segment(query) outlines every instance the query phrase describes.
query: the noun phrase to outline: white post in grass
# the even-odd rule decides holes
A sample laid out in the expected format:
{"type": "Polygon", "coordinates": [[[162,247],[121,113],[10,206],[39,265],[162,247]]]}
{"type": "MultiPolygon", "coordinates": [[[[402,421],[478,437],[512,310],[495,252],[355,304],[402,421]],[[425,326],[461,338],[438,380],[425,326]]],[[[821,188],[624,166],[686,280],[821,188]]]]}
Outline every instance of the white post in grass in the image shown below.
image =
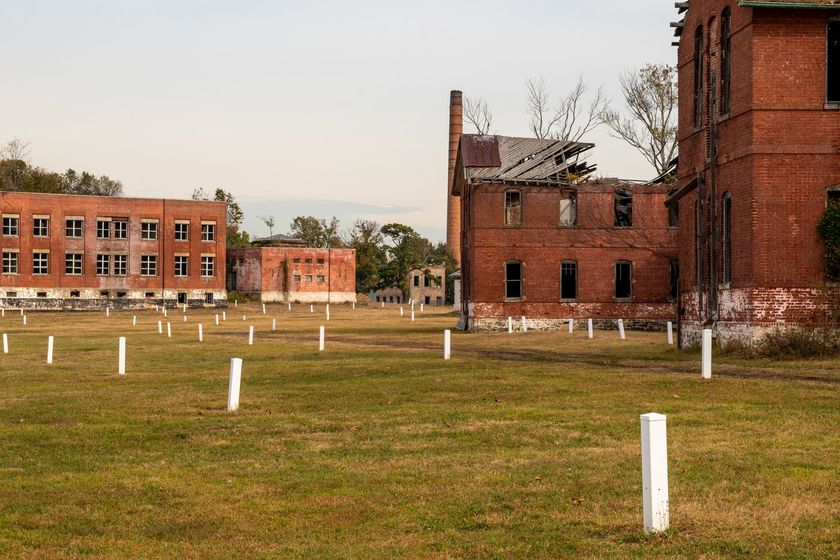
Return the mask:
{"type": "Polygon", "coordinates": [[[183,304],[183,313],[186,313],[187,309],[187,304],[183,304]]]}
{"type": "Polygon", "coordinates": [[[522,332],[527,332],[527,321],[525,316],[521,316],[521,326],[522,332]]]}
{"type": "Polygon", "coordinates": [[[185,315],[183,315],[183,322],[187,322],[187,316],[185,315]]]}
{"type": "Polygon", "coordinates": [[[254,328],[253,326],[249,326],[248,345],[253,345],[253,340],[254,328]]]}
{"type": "Polygon", "coordinates": [[[5,317],[5,308],[1,308],[3,309],[0,309],[0,313],[3,318],[5,317]]]}
{"type": "Polygon", "coordinates": [[[246,319],[246,315],[243,315],[242,318],[243,321],[247,320],[246,319]]]}
{"type": "Polygon", "coordinates": [[[288,311],[291,311],[292,309],[292,304],[290,303],[288,303],[288,311]]]}
{"type": "Polygon", "coordinates": [[[326,320],[329,321],[330,319],[330,307],[328,303],[325,308],[326,320]]]}
{"type": "Polygon", "coordinates": [[[618,323],[619,335],[621,340],[625,340],[625,333],[623,319],[618,319],[618,323]]]}
{"type": "Polygon", "coordinates": [[[202,323],[199,323],[198,326],[198,340],[199,342],[203,342],[203,327],[202,323]]]}
{"type": "Polygon", "coordinates": [[[4,332],[2,336],[3,344],[3,353],[5,354],[9,354],[8,335],[4,332]]]}
{"type": "Polygon", "coordinates": [[[106,317],[109,317],[110,315],[110,308],[106,306],[106,317]]]}
{"type": "Polygon", "coordinates": [[[262,303],[262,312],[265,316],[266,312],[266,307],[265,303],[262,303]]]}
{"type": "Polygon", "coordinates": [[[444,359],[449,361],[451,354],[451,330],[448,329],[444,331],[444,359]]]}
{"type": "Polygon", "coordinates": [[[673,325],[671,321],[667,321],[667,338],[669,346],[674,344],[673,331],[673,325]]]}
{"type": "Polygon", "coordinates": [[[702,333],[702,366],[701,370],[703,379],[710,379],[712,371],[712,329],[704,329],[702,333]]]}
{"type": "Polygon", "coordinates": [[[424,311],[424,303],[421,303],[420,306],[420,312],[423,313],[424,311]]]}
{"type": "Polygon", "coordinates": [[[163,309],[163,313],[164,317],[167,317],[168,316],[167,312],[167,308],[165,306],[163,309]]]}
{"type": "Polygon", "coordinates": [[[594,321],[590,318],[587,323],[588,329],[588,337],[589,339],[593,339],[594,335],[593,322],[594,321]]]}
{"type": "Polygon", "coordinates": [[[215,314],[215,325],[218,326],[219,324],[219,315],[217,314],[215,314]]]}
{"type": "Polygon", "coordinates": [[[132,321],[132,326],[136,326],[136,315],[134,315],[132,321]]]}
{"type": "Polygon", "coordinates": [[[404,315],[404,310],[402,306],[400,308],[400,316],[403,317],[404,315]]]}
{"type": "Polygon", "coordinates": [[[508,318],[508,333],[511,334],[513,333],[513,323],[512,318],[510,315],[508,318]]]}
{"type": "Polygon", "coordinates": [[[574,319],[569,319],[568,328],[568,332],[569,334],[573,334],[574,326],[574,319]]]}
{"type": "Polygon", "coordinates": [[[47,364],[52,364],[53,362],[54,337],[49,335],[48,339],[47,360],[47,364]]]}
{"type": "Polygon", "coordinates": [[[171,326],[170,322],[167,321],[167,337],[170,338],[171,338],[171,326]]]}
{"type": "Polygon", "coordinates": [[[411,322],[414,322],[415,320],[415,312],[413,308],[411,310],[411,322]]]}
{"type": "Polygon", "coordinates": [[[325,347],[325,328],[324,326],[320,326],[319,333],[319,352],[320,352],[324,351],[325,347]]]}
{"type": "Polygon", "coordinates": [[[356,303],[354,302],[352,302],[352,310],[355,310],[356,306],[356,303]]]}
{"type": "Polygon", "coordinates": [[[665,415],[654,413],[640,415],[641,423],[641,446],[642,462],[644,531],[648,533],[666,531],[669,527],[669,498],[667,452],[666,419],[665,415]]]}
{"type": "Polygon", "coordinates": [[[22,322],[23,326],[26,326],[27,324],[27,317],[28,316],[24,315],[22,317],[22,322]]]}
{"type": "Polygon", "coordinates": [[[239,406],[240,388],[241,382],[242,360],[239,358],[231,358],[230,371],[229,390],[227,408],[227,412],[233,412],[237,410],[239,406]]]}
{"type": "Polygon", "coordinates": [[[384,308],[385,303],[383,300],[381,303],[381,308],[384,308]]]}
{"type": "Polygon", "coordinates": [[[314,305],[311,304],[310,307],[310,313],[314,313],[314,305]]]}
{"type": "Polygon", "coordinates": [[[276,320],[274,317],[272,320],[272,324],[271,331],[274,332],[276,331],[276,320]]]}
{"type": "Polygon", "coordinates": [[[225,321],[226,321],[226,311],[223,311],[222,316],[222,320],[225,321]]]}
{"type": "Polygon", "coordinates": [[[22,308],[18,311],[20,311],[20,316],[24,316],[24,310],[22,308]]]}
{"type": "Polygon", "coordinates": [[[119,342],[118,347],[119,351],[118,358],[118,375],[125,375],[126,371],[126,337],[119,337],[119,342]]]}
{"type": "Polygon", "coordinates": [[[157,325],[158,327],[158,333],[161,334],[162,334],[162,322],[163,321],[159,320],[157,325]]]}
{"type": "Polygon", "coordinates": [[[238,300],[235,300],[235,307],[238,307],[238,300]]]}

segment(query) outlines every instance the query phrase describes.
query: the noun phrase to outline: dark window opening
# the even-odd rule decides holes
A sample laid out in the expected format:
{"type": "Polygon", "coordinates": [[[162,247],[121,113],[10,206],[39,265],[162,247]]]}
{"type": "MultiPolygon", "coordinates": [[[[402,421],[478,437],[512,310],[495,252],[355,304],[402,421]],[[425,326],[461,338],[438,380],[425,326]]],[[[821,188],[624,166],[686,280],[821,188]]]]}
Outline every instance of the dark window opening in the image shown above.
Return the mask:
{"type": "Polygon", "coordinates": [[[565,261],[561,263],[561,299],[566,300],[573,300],[577,299],[577,263],[573,261],[565,261]]]}
{"type": "Polygon", "coordinates": [[[619,189],[615,191],[614,200],[614,208],[615,212],[614,227],[632,227],[632,191],[625,189],[619,189]]]}
{"type": "Polygon", "coordinates": [[[70,297],[75,298],[79,298],[80,296],[80,291],[78,290],[71,290],[70,293],[70,297]]]}
{"type": "Polygon", "coordinates": [[[632,299],[632,264],[629,262],[617,262],[615,266],[615,299],[632,299]]]}
{"type": "Polygon", "coordinates": [[[431,296],[424,296],[424,304],[426,305],[430,305],[431,303],[431,296]]]}
{"type": "Polygon", "coordinates": [[[123,291],[118,291],[115,295],[119,298],[124,298],[127,296],[127,292],[123,291]]]}
{"type": "Polygon", "coordinates": [[[178,292],[177,297],[177,303],[180,304],[186,304],[187,302],[187,294],[184,292],[178,292]]]}
{"type": "Polygon", "coordinates": [[[43,291],[38,291],[40,292],[36,292],[36,297],[41,298],[46,298],[47,296],[47,292],[43,291]]]}
{"type": "Polygon", "coordinates": [[[505,263],[505,298],[510,299],[522,298],[522,263],[514,261],[514,262],[505,263]]]}
{"type": "MultiPolygon", "coordinates": [[[[679,221],[679,203],[675,201],[667,207],[668,215],[668,227],[678,227],[679,221]]],[[[678,189],[674,189],[669,192],[669,197],[676,193],[678,189]]]]}
{"type": "Polygon", "coordinates": [[[828,205],[833,204],[840,203],[840,185],[835,187],[831,187],[826,191],[827,203],[828,205]]]}
{"type": "Polygon", "coordinates": [[[155,297],[155,293],[153,292],[145,292],[145,297],[148,298],[153,298],[155,297]]]}
{"type": "Polygon", "coordinates": [[[106,291],[104,290],[99,292],[100,297],[104,298],[108,298],[110,295],[109,291],[106,291]]]}
{"type": "Polygon", "coordinates": [[[827,56],[827,100],[831,103],[840,103],[840,21],[835,20],[828,23],[827,56]]]}
{"type": "Polygon", "coordinates": [[[704,67],[702,55],[703,55],[703,26],[697,28],[695,35],[694,56],[694,127],[698,130],[701,126],[703,115],[703,85],[704,67]]]}
{"type": "Polygon", "coordinates": [[[520,191],[517,190],[505,191],[505,225],[520,225],[522,222],[522,195],[520,191]]]}
{"type": "Polygon", "coordinates": [[[414,276],[413,279],[413,283],[414,287],[419,287],[419,281],[420,277],[418,276],[414,276]]]}
{"type": "Polygon", "coordinates": [[[725,193],[723,200],[723,264],[722,279],[723,283],[727,283],[731,282],[732,272],[732,236],[731,232],[732,220],[732,201],[730,193],[725,193]]]}
{"type": "Polygon", "coordinates": [[[721,115],[727,115],[730,113],[731,103],[730,98],[731,84],[731,12],[729,7],[725,7],[721,17],[721,67],[720,90],[720,111],[721,115]]]}
{"type": "Polygon", "coordinates": [[[214,302],[214,294],[210,292],[206,292],[208,293],[205,293],[204,302],[207,304],[213,304],[214,302]]]}
{"type": "Polygon", "coordinates": [[[428,276],[424,276],[424,287],[430,287],[430,279],[428,276]]]}
{"type": "Polygon", "coordinates": [[[671,259],[669,262],[669,298],[673,301],[677,300],[679,296],[679,263],[677,259],[671,259]]]}

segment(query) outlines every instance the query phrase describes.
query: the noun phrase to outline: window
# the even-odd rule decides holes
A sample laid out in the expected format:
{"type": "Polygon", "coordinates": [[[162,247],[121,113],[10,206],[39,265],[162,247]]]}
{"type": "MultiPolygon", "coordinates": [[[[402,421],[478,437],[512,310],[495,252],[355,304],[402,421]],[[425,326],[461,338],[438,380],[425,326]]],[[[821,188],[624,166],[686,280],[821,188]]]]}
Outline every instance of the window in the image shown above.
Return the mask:
{"type": "Polygon", "coordinates": [[[140,266],[140,272],[141,276],[157,276],[157,255],[141,255],[140,266]]]}
{"type": "Polygon", "coordinates": [[[827,54],[827,101],[830,103],[840,103],[840,20],[833,20],[828,23],[827,54]]]}
{"type": "Polygon", "coordinates": [[[49,237],[49,218],[39,217],[33,218],[33,237],[49,237]]]}
{"type": "Polygon", "coordinates": [[[730,97],[731,85],[731,13],[729,6],[722,11],[721,22],[721,66],[720,71],[721,75],[720,82],[720,111],[721,115],[729,115],[731,104],[730,97]]]}
{"type": "Polygon", "coordinates": [[[17,252],[7,251],[2,251],[2,274],[18,274],[19,255],[17,252]]]}
{"type": "Polygon", "coordinates": [[[112,222],[113,226],[113,239],[128,239],[128,221],[124,219],[119,220],[115,220],[112,222]]]}
{"type": "Polygon", "coordinates": [[[184,277],[188,276],[188,256],[182,255],[176,255],[174,263],[174,275],[178,277],[184,277]]]}
{"type": "Polygon", "coordinates": [[[293,281],[296,282],[301,282],[301,275],[296,274],[294,275],[293,276],[293,281]]]}
{"type": "Polygon", "coordinates": [[[679,296],[679,264],[678,259],[669,259],[669,298],[673,301],[677,300],[679,296]]]}
{"type": "Polygon", "coordinates": [[[577,225],[577,209],[576,192],[564,192],[560,194],[559,225],[561,226],[568,227],[577,225]]]}
{"type": "Polygon", "coordinates": [[[49,253],[45,252],[33,252],[33,274],[38,275],[45,275],[49,273],[49,253]]]}
{"type": "Polygon", "coordinates": [[[505,192],[505,225],[522,225],[522,193],[518,190],[510,190],[505,192]]]}
{"type": "Polygon", "coordinates": [[[722,282],[726,284],[731,283],[732,271],[732,236],[731,232],[732,222],[732,204],[731,193],[727,192],[723,197],[722,221],[723,231],[723,261],[722,282]]]}
{"type": "Polygon", "coordinates": [[[423,283],[424,287],[430,287],[430,279],[428,276],[424,276],[423,279],[423,283]]]}
{"type": "Polygon", "coordinates": [[[17,292],[15,291],[7,291],[6,293],[6,297],[9,298],[16,298],[17,296],[17,292]]]}
{"type": "Polygon", "coordinates": [[[205,295],[204,300],[205,304],[213,304],[214,302],[214,294],[211,292],[206,292],[205,295]]]}
{"type": "Polygon", "coordinates": [[[301,263],[301,259],[299,258],[294,258],[293,260],[293,264],[299,264],[301,263]]]}
{"type": "Polygon", "coordinates": [[[305,260],[305,264],[309,265],[313,264],[313,259],[309,258],[305,260]]]}
{"type": "Polygon", "coordinates": [[[560,296],[562,300],[577,300],[577,263],[574,261],[563,261],[561,264],[561,292],[560,296]]]}
{"type": "Polygon", "coordinates": [[[123,298],[127,297],[127,292],[123,291],[117,291],[116,296],[118,298],[123,298]]]}
{"type": "Polygon", "coordinates": [[[81,275],[83,272],[83,253],[67,253],[65,256],[65,275],[81,275]]]}
{"type": "Polygon", "coordinates": [[[827,205],[833,204],[840,203],[840,186],[834,186],[827,189],[826,193],[827,201],[827,205]]]}
{"type": "Polygon", "coordinates": [[[39,298],[46,298],[47,296],[47,292],[45,291],[40,291],[36,292],[36,297],[39,298]]]}
{"type": "Polygon", "coordinates": [[[703,78],[704,74],[703,53],[703,29],[701,25],[695,32],[694,59],[694,128],[698,129],[702,126],[703,110],[703,78]]]}
{"type": "Polygon", "coordinates": [[[158,221],[142,221],[141,224],[141,239],[146,240],[156,240],[158,237],[158,221]]]}
{"type": "Polygon", "coordinates": [[[101,290],[99,293],[100,297],[103,298],[109,298],[110,296],[110,292],[106,290],[101,290]]]}
{"type": "Polygon", "coordinates": [[[144,297],[147,298],[153,298],[155,297],[155,293],[153,292],[145,292],[144,297]]]}
{"type": "Polygon", "coordinates": [[[615,263],[615,298],[621,300],[628,300],[632,298],[632,263],[625,261],[620,261],[615,263]]]}
{"type": "Polygon", "coordinates": [[[321,265],[325,264],[325,259],[321,258],[317,259],[317,265],[321,265]]]}
{"type": "Polygon", "coordinates": [[[317,282],[320,283],[324,283],[325,281],[325,276],[323,275],[317,275],[317,282]]]}
{"type": "MultiPolygon", "coordinates": [[[[667,207],[668,217],[668,227],[678,227],[679,217],[679,205],[676,200],[667,207]]],[[[676,193],[678,189],[674,189],[669,191],[668,195],[669,197],[676,193]]]]}
{"type": "Polygon", "coordinates": [[[96,223],[97,231],[97,239],[106,239],[110,238],[110,227],[111,223],[110,220],[102,220],[98,219],[96,223]]]}
{"type": "Polygon", "coordinates": [[[305,275],[305,282],[309,283],[313,282],[313,276],[311,275],[305,275]]]}
{"type": "Polygon", "coordinates": [[[2,216],[2,234],[5,236],[19,236],[19,216],[2,216]]]}
{"type": "Polygon", "coordinates": [[[65,236],[69,238],[80,238],[83,236],[83,232],[84,220],[77,218],[68,218],[66,221],[65,236]]]}
{"type": "Polygon", "coordinates": [[[215,276],[215,256],[201,256],[201,277],[211,277],[215,276]]]}
{"type": "Polygon", "coordinates": [[[127,275],[127,255],[121,255],[113,255],[113,276],[123,276],[127,275]]]}
{"type": "Polygon", "coordinates": [[[80,296],[80,291],[78,290],[71,290],[70,293],[70,297],[75,298],[79,298],[80,296]]]}
{"type": "Polygon", "coordinates": [[[517,299],[522,297],[522,263],[517,261],[513,261],[505,263],[505,299],[517,299]]]}
{"type": "Polygon", "coordinates": [[[216,223],[202,223],[201,228],[202,241],[206,242],[210,242],[215,241],[215,233],[216,223]]]}
{"type": "Polygon", "coordinates": [[[615,191],[614,200],[614,211],[615,215],[614,222],[614,227],[632,227],[632,191],[628,189],[619,189],[615,191]]]}
{"type": "Polygon", "coordinates": [[[176,222],[174,226],[174,237],[175,241],[189,241],[189,222],[176,222]]]}
{"type": "Polygon", "coordinates": [[[96,275],[108,275],[110,270],[110,255],[106,254],[97,254],[96,259],[96,275]]]}
{"type": "Polygon", "coordinates": [[[416,275],[414,276],[413,277],[413,283],[414,287],[419,287],[419,283],[420,277],[416,275]]]}
{"type": "Polygon", "coordinates": [[[180,304],[186,304],[187,302],[187,294],[183,292],[178,292],[177,297],[177,303],[180,304]]]}

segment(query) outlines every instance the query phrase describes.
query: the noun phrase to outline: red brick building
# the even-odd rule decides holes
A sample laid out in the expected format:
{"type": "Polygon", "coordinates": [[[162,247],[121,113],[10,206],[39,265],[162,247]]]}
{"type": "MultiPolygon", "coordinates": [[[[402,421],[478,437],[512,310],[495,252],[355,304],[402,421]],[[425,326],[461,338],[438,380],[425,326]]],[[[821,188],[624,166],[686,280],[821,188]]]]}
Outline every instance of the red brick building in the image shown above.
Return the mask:
{"type": "Polygon", "coordinates": [[[224,283],[226,205],[220,202],[0,192],[0,213],[2,217],[0,288],[0,306],[48,309],[80,309],[110,306],[124,307],[182,303],[193,305],[226,303],[224,283]]]}
{"type": "Polygon", "coordinates": [[[356,302],[355,279],[355,250],[300,247],[301,241],[289,238],[276,242],[279,236],[274,236],[275,241],[255,240],[262,246],[242,249],[228,249],[228,290],[259,298],[265,302],[332,303],[356,302]]]}
{"type": "Polygon", "coordinates": [[[817,232],[817,221],[840,184],[840,5],[834,0],[690,0],[678,25],[679,107],[679,149],[678,190],[668,201],[680,209],[680,341],[684,345],[696,342],[702,328],[713,327],[721,344],[735,339],[752,342],[774,327],[812,321],[826,282],[823,245],[817,232]]]}
{"type": "Polygon", "coordinates": [[[670,189],[666,185],[595,182],[571,179],[585,176],[593,169],[581,160],[593,145],[526,138],[464,135],[460,138],[451,193],[461,198],[461,294],[463,327],[474,330],[506,328],[507,317],[527,316],[531,328],[558,328],[564,319],[591,319],[613,325],[618,318],[638,328],[659,328],[676,317],[677,239],[675,216],[670,215],[664,204],[670,189]]]}

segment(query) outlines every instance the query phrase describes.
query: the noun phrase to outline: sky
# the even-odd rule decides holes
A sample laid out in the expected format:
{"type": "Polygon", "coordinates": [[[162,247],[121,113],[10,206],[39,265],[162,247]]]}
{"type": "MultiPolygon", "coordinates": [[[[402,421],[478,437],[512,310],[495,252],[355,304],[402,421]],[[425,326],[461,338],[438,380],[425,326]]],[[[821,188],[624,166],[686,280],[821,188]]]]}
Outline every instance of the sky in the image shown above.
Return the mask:
{"type": "MultiPolygon", "coordinates": [[[[542,75],[555,98],[569,91],[581,75],[595,90],[600,84],[616,106],[621,105],[618,75],[648,63],[675,63],[671,22],[676,18],[672,0],[601,0],[597,3],[576,0],[391,1],[104,0],[0,0],[0,52],[4,52],[0,88],[0,142],[16,137],[31,141],[29,162],[52,171],[84,170],[121,180],[126,196],[188,198],[195,187],[230,190],[246,213],[245,229],[257,237],[269,233],[256,216],[274,216],[276,232],[284,232],[295,215],[337,216],[346,227],[357,217],[408,224],[435,242],[445,240],[445,222],[449,91],[458,88],[468,97],[485,97],[494,115],[493,134],[528,136],[524,82],[542,75]]],[[[644,179],[656,175],[639,154],[600,128],[584,139],[597,145],[591,161],[598,164],[598,175],[644,179]]]]}

